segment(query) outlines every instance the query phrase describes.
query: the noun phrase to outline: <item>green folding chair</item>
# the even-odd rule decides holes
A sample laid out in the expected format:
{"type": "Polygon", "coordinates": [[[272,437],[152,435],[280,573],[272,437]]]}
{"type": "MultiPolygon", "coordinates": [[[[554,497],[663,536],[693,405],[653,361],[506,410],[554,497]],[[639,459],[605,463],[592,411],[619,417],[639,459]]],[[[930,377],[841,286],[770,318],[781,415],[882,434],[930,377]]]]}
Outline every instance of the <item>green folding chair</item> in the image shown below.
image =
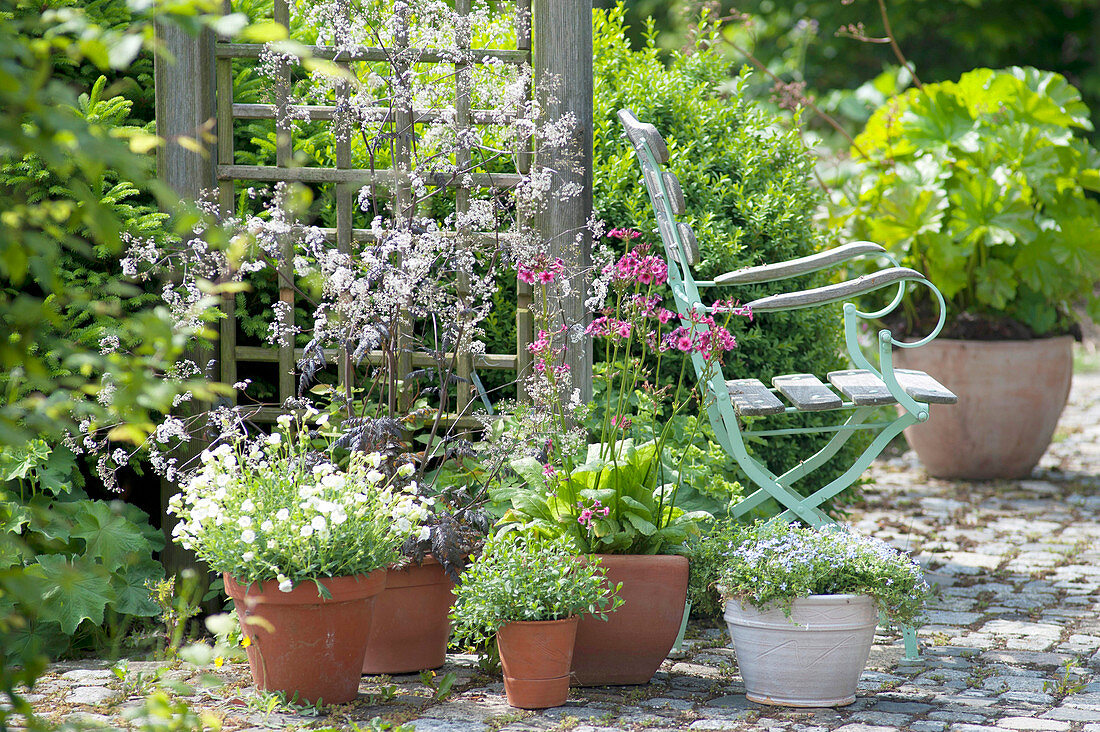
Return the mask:
{"type": "MultiPolygon", "coordinates": [[[[876,312],[863,312],[852,302],[843,303],[844,340],[854,368],[826,374],[826,383],[814,374],[790,374],[772,378],[770,387],[756,378],[725,379],[720,370],[705,381],[707,413],[717,439],[757,488],[731,508],[733,516],[744,516],[772,498],[781,506],[775,520],[798,520],[816,527],[833,521],[819,506],[853,484],[890,442],[908,426],[928,420],[930,403],[953,404],[957,397],[924,372],[893,368],[892,349],[919,347],[936,337],[945,323],[945,305],[941,293],[920,272],[900,266],[879,244],[856,242],[790,261],[740,269],[707,281],[695,280],[691,268],[701,260],[692,227],[676,219],[686,211],[683,193],[675,174],[660,169],[670,159],[667,144],[653,125],[640,122],[631,111],[623,109],[618,114],[639,161],[668,260],[668,279],[680,317],[690,312],[712,315],[716,309],[703,303],[699,289],[778,281],[823,270],[857,258],[874,257],[892,265],[852,280],[813,289],[775,294],[746,303],[755,318],[776,311],[801,309],[849,300],[859,295],[894,285],[898,290],[888,305],[876,312]],[[886,329],[878,331],[878,364],[872,364],[857,343],[859,320],[877,320],[898,307],[910,281],[929,288],[940,306],[939,322],[930,334],[916,342],[900,342],[886,329]],[[808,433],[833,433],[831,439],[817,451],[778,475],[746,450],[744,439],[808,433]],[[825,465],[858,430],[877,431],[870,443],[840,475],[806,497],[791,487],[825,465]],[[838,417],[833,425],[742,430],[740,418],[831,411],[838,417]],[[897,404],[896,417],[883,421],[881,406],[897,404]]],[[[919,657],[915,630],[903,627],[907,659],[919,657]]],[[[691,356],[697,374],[702,379],[708,370],[700,354],[691,356]]]]}

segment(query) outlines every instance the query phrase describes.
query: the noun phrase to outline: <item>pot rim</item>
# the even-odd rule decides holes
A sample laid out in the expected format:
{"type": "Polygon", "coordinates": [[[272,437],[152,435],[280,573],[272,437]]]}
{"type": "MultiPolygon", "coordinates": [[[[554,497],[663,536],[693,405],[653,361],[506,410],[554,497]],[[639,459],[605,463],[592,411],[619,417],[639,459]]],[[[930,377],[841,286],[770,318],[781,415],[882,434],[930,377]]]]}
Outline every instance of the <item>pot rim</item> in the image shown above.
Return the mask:
{"type": "Polygon", "coordinates": [[[377,595],[385,589],[386,581],[386,571],[383,567],[364,574],[311,578],[300,582],[289,592],[283,592],[278,589],[278,580],[267,580],[246,584],[242,583],[227,573],[222,573],[225,586],[225,593],[233,600],[246,600],[260,604],[319,604],[360,600],[377,595]],[[335,596],[331,599],[321,597],[315,583],[314,579],[322,584],[335,596]]]}
{"type": "Polygon", "coordinates": [[[565,618],[546,620],[498,620],[501,624],[497,629],[511,625],[560,624],[566,624],[580,621],[580,615],[572,615],[565,618]]]}
{"type": "MultiPolygon", "coordinates": [[[[924,346],[939,344],[964,344],[968,347],[983,348],[997,348],[1018,347],[1022,344],[1048,344],[1060,341],[1076,341],[1075,337],[1070,334],[1057,335],[1023,339],[979,339],[953,338],[941,335],[924,346]]],[[[906,340],[905,343],[914,343],[918,340],[910,341],[906,340]]]]}

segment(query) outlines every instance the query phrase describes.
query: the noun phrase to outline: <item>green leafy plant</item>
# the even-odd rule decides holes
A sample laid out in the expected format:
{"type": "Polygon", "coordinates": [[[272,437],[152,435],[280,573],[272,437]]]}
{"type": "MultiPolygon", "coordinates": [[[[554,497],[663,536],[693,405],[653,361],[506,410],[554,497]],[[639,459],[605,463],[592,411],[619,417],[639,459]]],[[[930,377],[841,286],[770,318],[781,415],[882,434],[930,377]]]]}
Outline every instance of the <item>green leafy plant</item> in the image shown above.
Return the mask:
{"type": "Polygon", "coordinates": [[[623,602],[618,595],[619,587],[609,587],[597,558],[578,558],[576,546],[565,536],[547,538],[534,534],[508,533],[495,536],[486,543],[483,553],[466,569],[462,583],[455,588],[455,604],[451,613],[455,636],[478,648],[492,641],[498,628],[508,622],[519,621],[559,620],[587,612],[603,619],[623,602]]]}
{"type": "Polygon", "coordinates": [[[422,683],[427,687],[432,690],[434,698],[439,701],[445,700],[452,695],[454,685],[457,680],[457,675],[453,672],[448,672],[439,678],[434,670],[426,670],[420,672],[420,678],[422,683]]]}
{"type": "Polygon", "coordinates": [[[534,457],[522,458],[511,463],[514,470],[525,479],[526,486],[502,486],[495,494],[512,505],[500,522],[501,531],[531,529],[546,536],[565,535],[584,553],[654,554],[681,546],[698,521],[710,518],[710,514],[703,511],[686,512],[674,503],[675,484],[659,484],[657,442],[651,441],[636,446],[631,438],[615,444],[614,454],[608,454],[601,444],[588,445],[585,461],[569,471],[547,476],[544,465],[534,457]]]}
{"type": "MultiPolygon", "coordinates": [[[[1100,205],[1090,194],[1100,191],[1100,152],[1074,133],[1094,129],[1079,93],[1057,73],[1015,67],[1001,70],[977,69],[963,74],[957,82],[928,83],[891,98],[874,113],[850,150],[857,167],[854,188],[834,211],[833,222],[842,224],[853,237],[870,239],[886,246],[903,264],[924,272],[943,291],[949,310],[948,336],[979,338],[1017,338],[1067,333],[1074,322],[1073,305],[1087,300],[1090,318],[1100,317],[1100,302],[1093,290],[1100,273],[1100,243],[1093,234],[1100,205]],[[973,317],[981,320],[981,327],[966,325],[973,317]]],[[[920,333],[937,314],[931,303],[918,299],[909,303],[903,330],[920,333]]]]}
{"type": "MultiPolygon", "coordinates": [[[[54,655],[79,647],[116,642],[134,617],[154,617],[159,611],[145,590],[145,583],[163,579],[163,568],[151,555],[165,546],[162,535],[152,527],[143,511],[130,504],[89,499],[81,488],[82,480],[73,454],[63,446],[51,449],[44,440],[35,440],[21,445],[0,447],[0,477],[8,487],[0,489],[0,530],[12,537],[11,549],[0,552],[0,572],[22,572],[32,583],[40,583],[37,617],[13,632],[7,641],[9,650],[31,652],[34,648],[54,655]]],[[[0,595],[0,616],[17,611],[16,597],[0,595]]]]}
{"type": "Polygon", "coordinates": [[[172,659],[177,656],[185,636],[188,621],[200,613],[201,609],[197,601],[201,588],[198,573],[191,569],[185,569],[178,577],[175,575],[145,584],[160,611],[160,619],[164,628],[163,645],[159,651],[165,658],[172,659]]]}
{"type": "Polygon", "coordinates": [[[1088,684],[1092,676],[1090,672],[1082,668],[1075,659],[1065,659],[1061,667],[1059,676],[1053,681],[1046,681],[1043,685],[1043,691],[1060,699],[1066,696],[1080,693],[1088,684]]]}
{"type": "Polygon", "coordinates": [[[721,569],[743,533],[745,526],[726,516],[718,516],[701,535],[690,539],[688,545],[690,562],[689,570],[688,598],[691,603],[691,611],[693,616],[709,618],[718,618],[723,614],[724,604],[718,586],[721,569]]]}
{"type": "Polygon", "coordinates": [[[859,594],[873,597],[882,613],[898,623],[909,623],[921,615],[929,590],[919,565],[912,559],[879,540],[854,533],[836,524],[816,529],[773,521],[745,529],[734,540],[719,575],[719,586],[723,594],[759,608],[779,606],[789,613],[794,598],[817,594],[859,594]]]}

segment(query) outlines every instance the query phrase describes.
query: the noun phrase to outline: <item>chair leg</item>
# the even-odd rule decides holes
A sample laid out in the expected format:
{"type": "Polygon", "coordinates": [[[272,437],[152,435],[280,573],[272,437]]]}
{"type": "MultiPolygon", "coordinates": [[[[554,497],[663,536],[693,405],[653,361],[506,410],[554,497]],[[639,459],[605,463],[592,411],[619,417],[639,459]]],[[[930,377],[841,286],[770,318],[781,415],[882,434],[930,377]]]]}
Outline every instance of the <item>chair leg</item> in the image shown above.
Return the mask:
{"type": "Polygon", "coordinates": [[[905,649],[905,654],[904,659],[908,661],[916,661],[920,660],[920,651],[915,627],[906,625],[901,627],[905,649]]]}

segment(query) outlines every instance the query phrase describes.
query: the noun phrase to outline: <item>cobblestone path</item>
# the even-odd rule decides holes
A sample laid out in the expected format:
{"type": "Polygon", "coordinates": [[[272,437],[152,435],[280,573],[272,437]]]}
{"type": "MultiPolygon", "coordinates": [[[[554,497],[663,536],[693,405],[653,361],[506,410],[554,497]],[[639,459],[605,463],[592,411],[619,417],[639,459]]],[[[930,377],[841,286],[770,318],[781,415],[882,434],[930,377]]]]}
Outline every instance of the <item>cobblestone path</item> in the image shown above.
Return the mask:
{"type": "MultiPolygon", "coordinates": [[[[905,662],[898,636],[879,635],[855,705],[807,712],[748,703],[724,629],[692,625],[684,653],[667,661],[649,685],[573,690],[567,705],[535,714],[507,707],[501,681],[481,674],[473,657],[451,656],[439,674],[455,673],[454,694],[440,702],[418,677],[364,678],[359,701],[314,716],[269,707],[249,686],[246,667],[238,664],[219,670],[222,686],[200,689],[184,699],[194,709],[214,713],[226,730],[293,727],[371,729],[371,718],[413,725],[418,732],[610,732],[614,730],[767,730],[771,732],[891,732],[967,732],[1004,731],[1100,732],[1100,683],[1090,680],[1100,668],[1100,390],[1100,374],[1079,374],[1054,443],[1031,480],[983,484],[945,482],[927,478],[912,455],[876,463],[862,503],[850,516],[856,528],[918,552],[938,590],[921,637],[923,648],[920,662],[905,662]]],[[[141,676],[154,674],[156,663],[131,663],[128,685],[109,671],[106,661],[56,664],[31,695],[37,712],[51,720],[124,728],[126,712],[142,706],[141,676]]],[[[196,671],[177,667],[167,676],[196,682],[196,671]]]]}

